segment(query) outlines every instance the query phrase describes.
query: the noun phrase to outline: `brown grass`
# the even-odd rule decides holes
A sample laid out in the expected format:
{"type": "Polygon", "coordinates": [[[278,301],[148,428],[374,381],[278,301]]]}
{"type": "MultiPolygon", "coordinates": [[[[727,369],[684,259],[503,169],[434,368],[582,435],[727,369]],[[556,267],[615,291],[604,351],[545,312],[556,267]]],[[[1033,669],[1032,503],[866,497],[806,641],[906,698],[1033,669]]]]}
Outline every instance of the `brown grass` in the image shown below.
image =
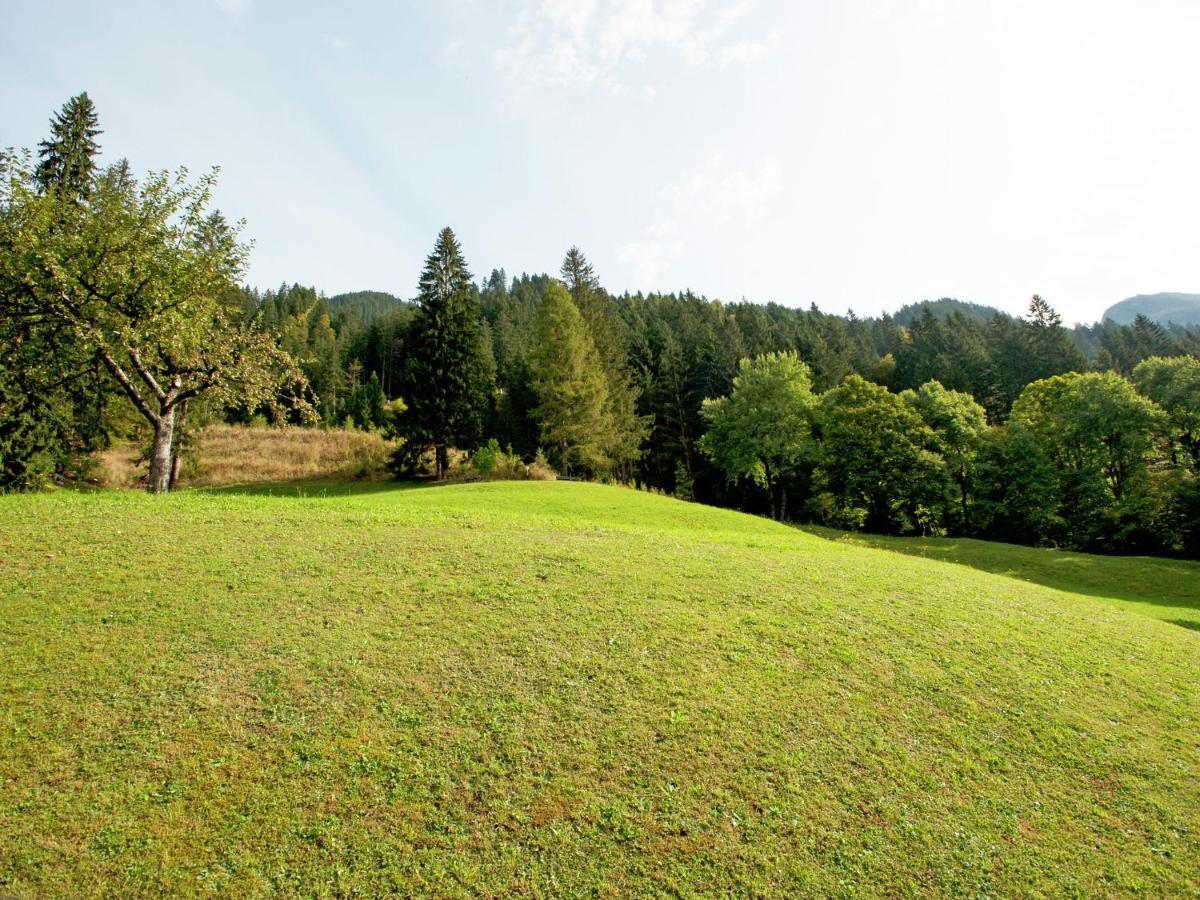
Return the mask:
{"type": "MultiPolygon", "coordinates": [[[[309,479],[360,479],[381,477],[394,444],[373,433],[347,429],[268,428],[234,425],[213,425],[204,428],[197,434],[196,449],[185,466],[182,478],[182,486],[210,486],[309,479]]],[[[127,441],[97,455],[96,477],[103,486],[121,488],[135,487],[146,472],[146,464],[138,462],[140,446],[127,441]]]]}

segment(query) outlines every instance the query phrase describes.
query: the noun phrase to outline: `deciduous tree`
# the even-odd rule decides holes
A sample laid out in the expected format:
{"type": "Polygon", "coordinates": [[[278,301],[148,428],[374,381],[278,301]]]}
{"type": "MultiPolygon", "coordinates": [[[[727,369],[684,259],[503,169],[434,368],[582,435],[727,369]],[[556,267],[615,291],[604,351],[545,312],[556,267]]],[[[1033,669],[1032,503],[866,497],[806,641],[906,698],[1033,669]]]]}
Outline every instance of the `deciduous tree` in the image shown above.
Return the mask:
{"type": "Polygon", "coordinates": [[[732,481],[747,478],[767,490],[772,518],[783,519],[787,514],[787,497],[784,488],[785,480],[812,448],[812,429],[811,414],[815,401],[809,367],[794,352],[769,354],[741,361],[729,396],[705,400],[701,411],[710,428],[701,439],[700,447],[732,481]]]}
{"type": "Polygon", "coordinates": [[[869,530],[881,532],[905,531],[916,528],[926,531],[940,527],[939,514],[950,483],[944,460],[934,451],[935,436],[916,411],[895,394],[854,374],[822,396],[817,417],[821,447],[818,479],[831,498],[837,524],[860,524],[869,530]]]}
{"type": "Polygon", "coordinates": [[[178,411],[192,398],[206,394],[221,402],[279,403],[281,385],[298,385],[304,379],[289,356],[277,347],[274,336],[243,327],[240,305],[230,303],[229,286],[241,275],[248,248],[220,215],[208,209],[216,172],[190,182],[185,172],[151,174],[140,187],[132,181],[125,166],[115,166],[96,177],[82,200],[56,190],[42,192],[29,169],[17,168],[0,196],[0,286],[12,317],[40,320],[83,355],[97,360],[150,425],[153,432],[149,489],[157,493],[170,489],[178,411]]]}

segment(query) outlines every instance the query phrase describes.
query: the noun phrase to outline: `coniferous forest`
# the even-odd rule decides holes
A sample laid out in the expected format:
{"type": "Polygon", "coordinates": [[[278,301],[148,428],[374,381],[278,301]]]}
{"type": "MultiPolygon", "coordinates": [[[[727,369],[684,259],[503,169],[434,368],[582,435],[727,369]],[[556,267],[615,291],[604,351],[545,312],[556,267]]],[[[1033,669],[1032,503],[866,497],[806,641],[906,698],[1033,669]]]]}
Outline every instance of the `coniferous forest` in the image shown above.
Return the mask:
{"type": "Polygon", "coordinates": [[[411,299],[371,290],[327,297],[318,286],[290,284],[263,290],[242,285],[248,251],[239,227],[211,207],[214,175],[155,173],[137,177],[128,161],[100,167],[101,120],[86,93],[65,103],[36,152],[5,152],[0,175],[0,480],[7,490],[85,475],[87,458],[118,435],[138,434],[146,442],[150,489],[170,490],[194,430],[213,421],[372,428],[401,439],[392,464],[399,477],[446,478],[455,456],[497,452],[545,463],[567,477],[616,481],[787,520],[891,534],[945,534],[1094,551],[1200,556],[1200,329],[1162,325],[1142,316],[1129,325],[1065,326],[1049,301],[1034,295],[1022,317],[951,299],[913,305],[879,318],[829,314],[805,297],[767,304],[722,302],[691,293],[613,294],[567,234],[562,261],[546,261],[551,274],[513,274],[481,267],[448,227],[436,235],[411,299]]]}

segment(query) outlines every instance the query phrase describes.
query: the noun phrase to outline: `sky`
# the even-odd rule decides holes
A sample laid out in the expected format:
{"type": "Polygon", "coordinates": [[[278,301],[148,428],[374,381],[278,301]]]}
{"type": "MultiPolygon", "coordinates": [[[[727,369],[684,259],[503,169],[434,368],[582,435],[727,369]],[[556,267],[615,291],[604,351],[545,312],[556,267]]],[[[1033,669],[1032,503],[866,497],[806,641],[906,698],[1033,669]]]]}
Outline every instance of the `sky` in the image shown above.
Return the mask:
{"type": "Polygon", "coordinates": [[[136,170],[221,167],[217,204],[255,241],[247,281],[263,288],[296,281],[332,294],[369,288],[412,297],[423,260],[442,226],[454,227],[474,274],[555,272],[568,246],[583,248],[609,291],[692,291],[728,301],[747,300],[869,315],[945,295],[1018,312],[1039,292],[1071,322],[1096,320],[1107,306],[1132,294],[1200,289],[1200,2],[1189,0],[453,0],[323,3],[224,0],[95,2],[4,0],[0,45],[0,146],[32,147],[46,135],[49,116],[71,95],[86,89],[99,108],[105,160],[128,157],[136,170]]]}

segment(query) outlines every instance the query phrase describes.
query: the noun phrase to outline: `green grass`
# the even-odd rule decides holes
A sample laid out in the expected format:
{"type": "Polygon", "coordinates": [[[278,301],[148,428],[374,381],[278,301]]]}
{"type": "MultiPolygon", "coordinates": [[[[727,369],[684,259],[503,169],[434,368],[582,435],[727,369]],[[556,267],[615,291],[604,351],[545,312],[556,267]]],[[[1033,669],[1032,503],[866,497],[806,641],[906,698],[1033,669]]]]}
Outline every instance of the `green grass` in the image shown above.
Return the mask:
{"type": "Polygon", "coordinates": [[[1108,601],[1134,612],[1155,617],[1191,629],[1200,630],[1200,563],[1148,557],[1101,556],[958,538],[902,538],[842,532],[810,526],[806,531],[830,539],[859,546],[868,546],[953,563],[1050,587],[1066,592],[1108,601]]]}
{"type": "Polygon", "coordinates": [[[158,498],[126,493],[0,497],[0,895],[161,894],[165,893],[529,895],[632,894],[1196,894],[1200,885],[1200,634],[1103,599],[1157,575],[1179,599],[1200,597],[1197,568],[1138,559],[1092,570],[1095,587],[1075,593],[962,565],[834,541],[759,519],[614,488],[566,483],[493,483],[301,497],[194,492],[158,498]]]}

